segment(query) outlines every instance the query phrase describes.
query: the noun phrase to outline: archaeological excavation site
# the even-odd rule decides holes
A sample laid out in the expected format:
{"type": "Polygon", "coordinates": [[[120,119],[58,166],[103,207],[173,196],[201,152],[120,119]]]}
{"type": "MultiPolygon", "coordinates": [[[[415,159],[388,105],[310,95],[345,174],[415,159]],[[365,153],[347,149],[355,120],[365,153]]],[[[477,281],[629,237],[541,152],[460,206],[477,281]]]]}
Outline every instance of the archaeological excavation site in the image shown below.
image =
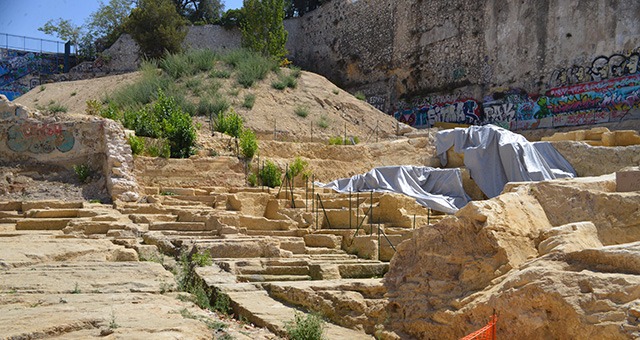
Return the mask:
{"type": "Polygon", "coordinates": [[[55,55],[0,46],[0,244],[0,339],[483,339],[640,339],[640,64],[640,3],[633,1],[452,1],[332,0],[292,12],[286,19],[286,63],[243,48],[242,30],[214,25],[189,25],[180,51],[151,62],[141,57],[142,45],[126,32],[96,58],[60,68],[55,55]],[[246,69],[263,69],[258,76],[248,76],[246,69]]]}

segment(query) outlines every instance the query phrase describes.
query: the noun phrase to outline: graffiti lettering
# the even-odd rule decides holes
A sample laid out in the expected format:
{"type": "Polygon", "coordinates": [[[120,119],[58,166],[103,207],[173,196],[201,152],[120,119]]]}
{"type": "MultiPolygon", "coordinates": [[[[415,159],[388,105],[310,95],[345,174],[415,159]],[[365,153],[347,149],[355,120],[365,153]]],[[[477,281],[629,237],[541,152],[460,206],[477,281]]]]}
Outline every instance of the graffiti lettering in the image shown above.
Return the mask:
{"type": "Polygon", "coordinates": [[[64,129],[58,124],[34,124],[26,123],[21,125],[13,125],[8,130],[7,146],[13,151],[18,152],[29,152],[38,154],[45,153],[50,153],[57,149],[61,152],[68,152],[74,147],[75,139],[71,132],[64,129]]]}
{"type": "Polygon", "coordinates": [[[385,102],[386,102],[384,98],[375,96],[370,96],[372,97],[367,98],[367,102],[371,105],[377,108],[378,110],[383,111],[385,110],[385,102]]]}
{"type": "Polygon", "coordinates": [[[506,122],[507,124],[512,120],[516,118],[516,112],[514,108],[514,104],[510,103],[500,104],[489,104],[485,103],[484,109],[485,123],[489,123],[494,124],[498,122],[506,122]]]}
{"type": "Polygon", "coordinates": [[[640,66],[640,54],[635,52],[627,56],[620,54],[614,54],[610,56],[600,56],[595,58],[592,62],[590,66],[586,67],[575,65],[570,68],[563,68],[553,71],[549,83],[550,87],[564,86],[593,81],[602,81],[607,79],[637,74],[640,66]]]}
{"type": "Polygon", "coordinates": [[[436,105],[426,105],[419,107],[401,110],[394,113],[394,117],[404,123],[416,127],[431,127],[438,122],[443,122],[465,124],[480,124],[480,107],[476,101],[472,99],[467,99],[462,101],[434,104],[436,105]]]}

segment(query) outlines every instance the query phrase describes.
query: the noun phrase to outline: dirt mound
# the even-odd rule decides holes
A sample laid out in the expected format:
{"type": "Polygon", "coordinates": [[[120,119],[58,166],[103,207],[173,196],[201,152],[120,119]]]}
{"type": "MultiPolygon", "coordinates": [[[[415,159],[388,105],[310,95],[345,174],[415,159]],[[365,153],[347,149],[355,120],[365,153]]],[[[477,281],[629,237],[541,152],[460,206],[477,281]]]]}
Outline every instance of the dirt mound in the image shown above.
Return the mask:
{"type": "MultiPolygon", "coordinates": [[[[330,137],[337,136],[358,137],[361,142],[392,137],[396,135],[397,121],[391,116],[385,114],[363,101],[340,89],[325,78],[314,73],[302,72],[294,89],[276,90],[270,85],[279,77],[274,73],[269,74],[266,79],[247,89],[238,87],[235,79],[216,79],[221,85],[220,93],[226,93],[232,108],[244,118],[246,126],[254,130],[260,139],[274,139],[284,141],[327,141],[330,137]],[[248,95],[255,95],[255,102],[252,108],[243,107],[243,99],[248,95]]],[[[33,109],[45,108],[53,102],[64,106],[69,113],[85,113],[87,100],[100,100],[124,86],[139,80],[140,72],[126,74],[76,81],[53,83],[37,87],[13,101],[33,109]]],[[[200,98],[190,97],[193,103],[197,103],[200,98]]],[[[203,123],[208,123],[208,118],[202,117],[203,123]]]]}

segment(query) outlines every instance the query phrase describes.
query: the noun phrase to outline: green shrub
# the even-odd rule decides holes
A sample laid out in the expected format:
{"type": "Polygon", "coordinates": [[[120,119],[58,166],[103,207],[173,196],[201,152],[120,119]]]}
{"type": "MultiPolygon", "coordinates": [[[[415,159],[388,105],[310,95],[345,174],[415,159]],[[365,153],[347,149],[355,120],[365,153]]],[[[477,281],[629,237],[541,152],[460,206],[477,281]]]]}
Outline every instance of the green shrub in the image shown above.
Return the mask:
{"type": "Polygon", "coordinates": [[[121,121],[123,116],[123,113],[119,110],[117,109],[115,105],[111,104],[107,106],[102,108],[101,109],[99,113],[101,117],[114,120],[117,121],[121,121]]]}
{"type": "Polygon", "coordinates": [[[199,95],[201,91],[202,79],[193,77],[195,78],[188,79],[185,83],[185,85],[194,95],[198,96],[199,95]]]}
{"type": "Polygon", "coordinates": [[[53,101],[47,106],[46,111],[52,114],[59,113],[66,113],[68,110],[69,109],[65,106],[59,103],[53,101]]]}
{"type": "Polygon", "coordinates": [[[334,137],[330,137],[329,141],[329,145],[342,145],[343,143],[343,138],[340,136],[332,136],[334,137]]]}
{"type": "Polygon", "coordinates": [[[258,178],[256,174],[252,172],[252,173],[249,174],[247,180],[250,186],[253,187],[257,186],[258,182],[258,178]]]}
{"type": "Polygon", "coordinates": [[[240,136],[240,147],[242,155],[246,158],[249,159],[253,158],[258,148],[256,137],[254,133],[251,129],[244,129],[240,136]]]}
{"type": "Polygon", "coordinates": [[[323,129],[324,129],[328,128],[329,124],[328,118],[327,116],[323,114],[318,121],[318,126],[323,129]]]}
{"type": "Polygon", "coordinates": [[[150,139],[145,143],[146,145],[145,153],[152,157],[157,157],[168,158],[171,156],[171,152],[169,143],[166,139],[162,138],[156,139],[150,139]]]}
{"type": "Polygon", "coordinates": [[[289,339],[294,340],[318,340],[322,339],[323,330],[324,326],[324,322],[321,317],[315,314],[309,314],[305,316],[300,313],[296,313],[292,321],[285,322],[285,327],[289,339]]]}
{"type": "Polygon", "coordinates": [[[227,114],[221,112],[216,115],[213,121],[213,129],[218,132],[225,133],[235,138],[239,138],[241,133],[243,129],[243,122],[241,117],[237,114],[232,107],[227,114]]]}
{"type": "Polygon", "coordinates": [[[258,177],[264,185],[274,188],[280,186],[282,182],[282,172],[271,160],[267,160],[263,168],[258,172],[258,177]]]}
{"type": "Polygon", "coordinates": [[[244,87],[247,88],[251,87],[257,80],[263,80],[270,70],[272,70],[277,67],[277,63],[275,63],[273,59],[263,56],[258,53],[249,53],[248,58],[241,60],[237,63],[237,82],[244,87]]]}
{"type": "Polygon", "coordinates": [[[233,49],[227,53],[222,56],[222,60],[235,69],[242,61],[246,59],[251,58],[254,53],[247,49],[233,49]]]}
{"type": "Polygon", "coordinates": [[[305,106],[296,106],[294,110],[294,111],[297,116],[305,118],[306,117],[309,115],[309,107],[305,106]]]}
{"type": "Polygon", "coordinates": [[[211,254],[207,252],[202,253],[196,252],[198,253],[193,253],[191,257],[191,262],[195,264],[196,266],[201,267],[210,266],[214,263],[211,257],[211,254]]]}
{"type": "Polygon", "coordinates": [[[272,87],[279,90],[283,90],[288,87],[291,88],[296,88],[297,86],[297,81],[295,77],[291,75],[285,76],[280,75],[282,76],[279,76],[278,80],[274,80],[272,83],[272,87]]]}
{"type": "Polygon", "coordinates": [[[291,66],[290,69],[289,75],[295,78],[299,78],[301,74],[301,68],[300,68],[296,66],[291,66]]]}
{"type": "Polygon", "coordinates": [[[329,141],[329,145],[355,145],[359,143],[359,139],[357,136],[349,137],[345,139],[341,136],[333,136],[335,137],[330,137],[329,141]]]}
{"type": "Polygon", "coordinates": [[[183,53],[167,54],[159,63],[159,67],[163,70],[174,79],[177,79],[194,74],[195,70],[188,56],[183,53]]]}
{"type": "Polygon", "coordinates": [[[243,107],[250,109],[254,107],[256,97],[255,94],[253,94],[249,93],[245,95],[243,103],[243,107]]]}
{"type": "Polygon", "coordinates": [[[214,78],[226,78],[224,79],[230,78],[231,74],[231,72],[227,70],[221,70],[215,69],[210,72],[210,76],[214,78]]]}
{"type": "Polygon", "coordinates": [[[361,91],[357,91],[354,95],[356,98],[362,101],[365,101],[366,99],[366,98],[365,94],[361,91]]]}
{"type": "Polygon", "coordinates": [[[171,78],[163,74],[157,69],[153,63],[143,63],[141,68],[142,76],[137,82],[122,87],[104,100],[119,109],[136,109],[143,105],[153,102],[157,98],[158,88],[167,93],[173,85],[171,78]]]}
{"type": "Polygon", "coordinates": [[[237,97],[239,95],[240,89],[235,87],[234,87],[230,89],[229,89],[227,93],[232,96],[235,97],[237,97]]]}
{"type": "Polygon", "coordinates": [[[92,175],[92,171],[90,167],[86,164],[79,164],[73,166],[73,169],[75,173],[77,178],[81,183],[85,183],[90,177],[92,175]]]}
{"type": "Polygon", "coordinates": [[[219,291],[216,295],[213,307],[213,310],[217,311],[226,315],[229,315],[232,311],[230,298],[227,294],[220,292],[219,291]]]}
{"type": "Polygon", "coordinates": [[[196,132],[190,115],[179,110],[173,110],[167,120],[166,118],[164,121],[164,136],[169,140],[171,158],[187,158],[196,152],[194,148],[196,140],[196,132]]]}
{"type": "Polygon", "coordinates": [[[230,103],[228,102],[226,98],[220,95],[218,95],[214,97],[214,101],[212,102],[211,109],[210,113],[217,114],[226,112],[230,107],[230,103]]]}
{"type": "Polygon", "coordinates": [[[86,102],[86,106],[85,113],[89,115],[93,115],[96,116],[100,115],[101,112],[103,108],[102,109],[102,104],[97,100],[87,100],[86,102]]]}
{"type": "Polygon", "coordinates": [[[145,148],[144,141],[143,139],[132,134],[128,136],[128,142],[131,147],[133,156],[134,155],[139,155],[143,153],[145,148]]]}
{"type": "Polygon", "coordinates": [[[294,178],[300,174],[304,172],[308,165],[308,162],[301,159],[300,157],[296,157],[293,162],[289,165],[289,168],[287,172],[287,177],[291,179],[294,178]]]}
{"type": "Polygon", "coordinates": [[[216,61],[220,58],[218,54],[209,49],[195,49],[197,50],[192,50],[187,53],[187,56],[190,61],[191,65],[197,70],[202,71],[207,71],[211,70],[214,66],[216,61]]]}

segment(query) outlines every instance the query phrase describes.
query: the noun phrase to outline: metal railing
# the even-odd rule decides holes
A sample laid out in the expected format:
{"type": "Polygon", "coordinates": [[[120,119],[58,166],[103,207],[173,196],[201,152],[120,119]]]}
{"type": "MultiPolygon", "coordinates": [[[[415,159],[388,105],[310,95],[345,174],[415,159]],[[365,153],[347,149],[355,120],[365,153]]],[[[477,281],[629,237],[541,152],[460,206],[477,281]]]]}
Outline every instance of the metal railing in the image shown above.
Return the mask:
{"type": "MultiPolygon", "coordinates": [[[[3,33],[0,33],[0,48],[11,50],[16,50],[29,52],[48,53],[56,53],[61,54],[65,52],[65,42],[22,36],[3,33]]],[[[75,54],[76,47],[71,44],[71,52],[75,54]]]]}

